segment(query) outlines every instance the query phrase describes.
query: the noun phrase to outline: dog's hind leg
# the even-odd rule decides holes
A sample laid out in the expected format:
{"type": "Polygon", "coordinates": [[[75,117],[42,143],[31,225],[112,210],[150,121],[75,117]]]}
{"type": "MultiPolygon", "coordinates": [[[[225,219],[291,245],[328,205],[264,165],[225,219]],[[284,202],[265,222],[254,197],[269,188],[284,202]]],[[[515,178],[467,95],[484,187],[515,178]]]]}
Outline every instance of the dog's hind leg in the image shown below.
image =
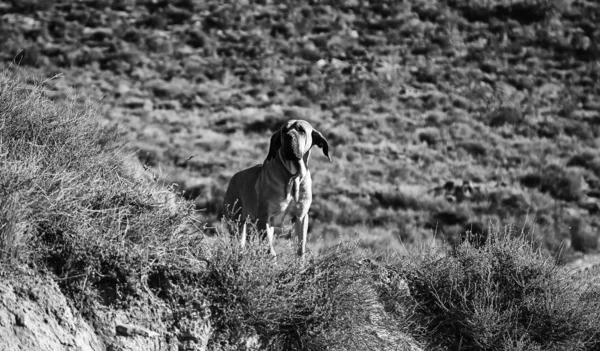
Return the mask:
{"type": "Polygon", "coordinates": [[[267,214],[261,213],[258,218],[257,226],[258,232],[262,235],[266,235],[268,246],[269,253],[274,257],[276,257],[276,253],[273,246],[274,238],[274,227],[271,222],[267,214]]]}

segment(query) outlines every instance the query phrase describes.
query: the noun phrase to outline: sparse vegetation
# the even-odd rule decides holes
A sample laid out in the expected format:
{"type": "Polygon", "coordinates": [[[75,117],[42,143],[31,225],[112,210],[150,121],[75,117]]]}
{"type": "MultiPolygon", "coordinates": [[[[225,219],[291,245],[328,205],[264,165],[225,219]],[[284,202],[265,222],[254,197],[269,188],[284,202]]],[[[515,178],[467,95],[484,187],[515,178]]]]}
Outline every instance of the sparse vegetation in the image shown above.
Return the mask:
{"type": "Polygon", "coordinates": [[[383,309],[370,268],[361,264],[356,242],[346,244],[309,258],[305,265],[298,261],[292,249],[282,252],[275,266],[257,235],[252,238],[243,251],[234,237],[218,236],[208,243],[205,234],[191,222],[192,205],[155,183],[131,172],[124,163],[124,156],[111,133],[99,127],[94,120],[92,109],[77,110],[73,104],[57,105],[43,97],[38,85],[26,86],[21,75],[0,75],[0,136],[2,153],[0,161],[0,189],[3,201],[0,210],[0,264],[28,264],[54,276],[63,290],[89,319],[98,318],[91,307],[96,304],[124,308],[137,304],[149,293],[164,300],[177,313],[166,321],[182,328],[186,321],[199,319],[203,301],[208,304],[214,329],[208,344],[211,349],[236,350],[250,342],[267,349],[319,350],[332,347],[339,350],[376,349],[402,342],[411,343],[407,327],[410,322],[389,317],[383,309]],[[391,336],[380,338],[381,332],[391,336]]]}
{"type": "Polygon", "coordinates": [[[511,227],[501,228],[491,228],[486,244],[477,249],[466,242],[443,251],[427,250],[419,259],[405,262],[407,280],[416,303],[416,318],[428,331],[427,337],[434,345],[453,350],[596,350],[600,344],[598,325],[600,318],[600,303],[589,297],[599,293],[598,286],[590,288],[585,282],[569,276],[522,234],[513,233],[511,227]]]}
{"type": "Polygon", "coordinates": [[[182,350],[206,337],[210,349],[235,350],[243,348],[284,349],[413,349],[420,344],[427,349],[598,350],[598,272],[572,275],[553,263],[579,262],[598,253],[600,193],[598,150],[600,91],[599,3],[556,0],[350,1],[90,1],[0,1],[0,59],[8,66],[0,76],[0,276],[5,267],[24,267],[54,277],[70,300],[97,325],[103,325],[101,311],[130,311],[145,305],[168,331],[163,336],[182,350]],[[306,118],[321,129],[332,144],[333,164],[311,157],[315,196],[310,215],[311,253],[303,266],[284,248],[274,266],[257,240],[242,251],[233,239],[218,233],[222,193],[233,172],[264,160],[270,132],[289,118],[306,118]],[[527,219],[533,218],[539,231],[522,237],[487,228],[489,223],[514,223],[528,228],[527,219]],[[424,242],[449,248],[414,251],[424,242]],[[31,72],[21,76],[17,63],[31,72]]]}
{"type": "MultiPolygon", "coordinates": [[[[597,147],[598,85],[598,35],[594,25],[600,10],[597,3],[556,0],[482,1],[461,0],[444,2],[383,0],[376,2],[341,1],[257,3],[227,1],[223,3],[183,1],[90,2],[70,3],[61,1],[11,2],[0,7],[3,18],[0,58],[6,63],[17,62],[45,78],[62,71],[61,77],[43,82],[43,94],[59,102],[69,98],[72,87],[92,100],[103,100],[99,110],[102,124],[119,125],[119,133],[127,139],[126,151],[138,152],[138,159],[168,183],[176,183],[187,198],[195,201],[199,220],[213,226],[218,223],[220,201],[231,173],[264,159],[269,132],[287,118],[308,118],[332,141],[333,164],[312,157],[315,185],[321,194],[313,202],[327,213],[311,221],[312,240],[323,236],[330,223],[341,227],[348,236],[366,224],[384,230],[399,217],[415,230],[415,238],[431,237],[429,208],[446,206],[447,195],[405,207],[387,207],[381,217],[376,192],[394,193],[394,186],[404,184],[420,189],[416,202],[432,189],[443,185],[447,180],[472,181],[481,187],[480,196],[461,201],[474,217],[502,219],[493,203],[484,201],[497,185],[532,194],[525,198],[529,215],[551,218],[553,226],[570,219],[559,214],[581,209],[582,220],[596,228],[592,220],[600,201],[587,200],[586,195],[599,189],[595,162],[576,158],[597,147]],[[544,172],[550,163],[569,171],[543,175],[544,185],[529,187],[521,182],[524,175],[544,172]],[[560,208],[548,216],[547,199],[539,194],[549,194],[560,208]],[[588,173],[571,172],[571,166],[584,167],[588,173]],[[589,188],[577,180],[581,174],[589,188]]],[[[526,216],[521,207],[501,209],[513,220],[523,222],[526,216]]],[[[454,228],[440,228],[455,237],[454,228]]]]}
{"type": "Polygon", "coordinates": [[[372,267],[361,263],[356,241],[345,243],[310,258],[302,265],[294,255],[294,250],[287,250],[278,256],[276,266],[264,248],[264,243],[253,239],[245,250],[241,250],[237,241],[227,237],[220,237],[210,249],[208,267],[193,285],[200,295],[209,300],[214,311],[215,330],[214,345],[228,345],[233,349],[237,349],[233,341],[255,334],[264,348],[276,350],[287,349],[310,350],[334,349],[338,350],[381,349],[394,346],[400,341],[408,342],[410,320],[392,317],[385,312],[377,288],[377,279],[373,276],[372,267]],[[378,338],[382,333],[393,337],[378,338]]]}
{"type": "Polygon", "coordinates": [[[581,186],[581,176],[576,173],[567,171],[563,167],[556,165],[550,165],[544,169],[541,176],[540,190],[543,192],[547,192],[557,199],[569,201],[576,201],[582,196],[581,186]]]}
{"type": "MultiPolygon", "coordinates": [[[[0,235],[2,242],[0,260],[18,263],[32,263],[55,274],[64,289],[68,290],[76,300],[87,292],[86,285],[98,287],[111,285],[111,291],[131,288],[127,280],[144,275],[177,256],[179,251],[196,246],[197,236],[189,235],[188,229],[192,206],[176,199],[168,189],[161,189],[134,175],[123,162],[123,150],[115,141],[115,134],[102,129],[94,118],[95,112],[92,106],[82,109],[76,107],[75,103],[55,104],[44,97],[39,84],[26,84],[27,77],[3,71],[0,76],[0,193],[2,199],[0,235]]],[[[112,302],[113,297],[105,297],[112,302]]]]}

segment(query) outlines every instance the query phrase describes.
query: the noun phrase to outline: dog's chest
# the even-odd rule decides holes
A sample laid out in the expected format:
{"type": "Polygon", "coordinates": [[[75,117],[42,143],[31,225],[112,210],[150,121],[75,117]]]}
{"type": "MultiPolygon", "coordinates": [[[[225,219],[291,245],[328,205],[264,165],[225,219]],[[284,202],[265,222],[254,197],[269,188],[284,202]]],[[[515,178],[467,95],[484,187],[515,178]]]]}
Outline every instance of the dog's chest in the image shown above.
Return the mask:
{"type": "Polygon", "coordinates": [[[293,181],[286,186],[286,190],[281,198],[275,203],[273,205],[269,212],[273,214],[273,220],[277,223],[281,223],[289,218],[296,217],[302,217],[307,214],[312,199],[310,194],[310,190],[307,186],[306,182],[297,182],[295,185],[293,181]]]}

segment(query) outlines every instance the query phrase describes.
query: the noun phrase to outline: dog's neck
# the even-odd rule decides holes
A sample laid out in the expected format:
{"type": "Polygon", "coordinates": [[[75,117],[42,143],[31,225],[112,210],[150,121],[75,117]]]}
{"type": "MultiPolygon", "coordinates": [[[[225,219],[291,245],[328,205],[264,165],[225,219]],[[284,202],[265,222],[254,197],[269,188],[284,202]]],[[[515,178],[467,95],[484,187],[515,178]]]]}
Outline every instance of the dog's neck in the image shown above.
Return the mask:
{"type": "Polygon", "coordinates": [[[287,171],[292,175],[289,182],[286,187],[286,192],[290,192],[296,202],[299,201],[300,184],[307,172],[306,166],[302,159],[298,160],[296,164],[294,161],[284,160],[281,154],[281,149],[278,153],[279,160],[287,171]]]}
{"type": "Polygon", "coordinates": [[[287,171],[292,175],[292,179],[297,178],[302,179],[307,172],[307,168],[302,159],[298,160],[297,162],[286,160],[281,156],[281,151],[281,150],[277,153],[279,160],[287,171]]]}

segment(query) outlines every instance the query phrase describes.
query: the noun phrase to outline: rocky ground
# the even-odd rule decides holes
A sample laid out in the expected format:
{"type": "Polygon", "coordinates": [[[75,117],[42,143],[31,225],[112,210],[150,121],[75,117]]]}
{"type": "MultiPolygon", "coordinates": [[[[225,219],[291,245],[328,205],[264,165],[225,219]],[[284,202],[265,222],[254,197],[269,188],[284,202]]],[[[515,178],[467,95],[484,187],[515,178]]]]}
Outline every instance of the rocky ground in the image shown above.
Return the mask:
{"type": "Polygon", "coordinates": [[[0,349],[9,351],[18,350],[81,350],[90,351],[101,350],[101,344],[92,328],[79,314],[75,313],[66,299],[60,292],[55,282],[50,279],[42,279],[29,272],[19,272],[19,281],[3,276],[3,283],[0,289],[0,349]]]}
{"type": "Polygon", "coordinates": [[[27,350],[70,350],[93,351],[116,350],[126,351],[143,350],[205,350],[212,326],[208,320],[210,313],[202,314],[207,311],[206,307],[201,308],[193,320],[174,310],[148,293],[144,302],[138,302],[126,309],[116,309],[97,303],[90,309],[95,311],[84,318],[76,306],[62,294],[55,280],[26,268],[19,269],[0,267],[3,277],[3,284],[0,288],[0,349],[8,351],[27,350]]]}
{"type": "Polygon", "coordinates": [[[597,155],[599,130],[600,52],[600,7],[594,2],[558,0],[491,1],[484,4],[471,0],[438,1],[191,1],[45,1],[0,1],[0,57],[6,66],[17,63],[36,79],[49,78],[47,95],[57,100],[73,98],[100,102],[104,124],[119,129],[127,146],[148,169],[148,174],[168,183],[175,182],[188,198],[195,200],[202,220],[215,226],[225,186],[233,172],[263,161],[271,132],[286,118],[306,118],[322,131],[331,144],[333,163],[316,154],[311,160],[315,197],[311,214],[312,247],[322,246],[358,231],[366,247],[374,250],[405,245],[435,236],[457,241],[465,230],[485,233],[490,221],[515,224],[516,230],[532,231],[553,252],[561,248],[566,259],[581,252],[593,252],[597,249],[600,205],[600,160],[597,155]]]}

